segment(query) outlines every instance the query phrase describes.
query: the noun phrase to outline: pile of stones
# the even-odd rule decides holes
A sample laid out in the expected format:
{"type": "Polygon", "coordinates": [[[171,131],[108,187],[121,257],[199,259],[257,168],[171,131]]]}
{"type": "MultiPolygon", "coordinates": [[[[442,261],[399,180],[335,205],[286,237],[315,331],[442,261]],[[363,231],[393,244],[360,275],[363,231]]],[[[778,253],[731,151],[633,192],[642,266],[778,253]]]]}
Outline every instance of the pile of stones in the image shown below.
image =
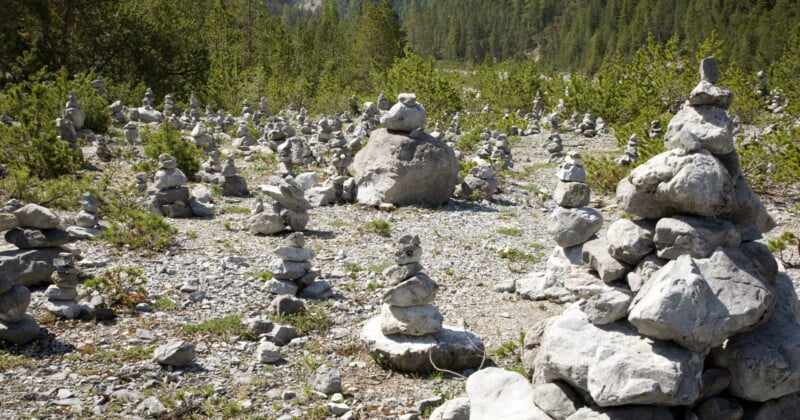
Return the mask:
{"type": "Polygon", "coordinates": [[[246,221],[246,227],[251,233],[270,235],[285,231],[287,227],[296,232],[300,232],[304,230],[309,220],[308,211],[312,207],[306,199],[302,187],[296,183],[292,177],[283,178],[275,176],[270,179],[274,185],[261,185],[259,189],[275,201],[269,213],[262,208],[254,214],[246,221]]]}
{"type": "Polygon", "coordinates": [[[45,292],[48,301],[45,307],[47,311],[61,318],[74,319],[78,317],[81,313],[82,309],[77,300],[78,294],[77,290],[79,272],[74,263],[71,254],[63,253],[60,257],[54,260],[54,264],[55,270],[51,277],[53,284],[49,286],[45,292]]]}
{"type": "Polygon", "coordinates": [[[638,162],[638,137],[635,133],[630,136],[628,141],[623,151],[623,155],[617,158],[616,162],[621,165],[630,165],[638,162]]]}
{"type": "Polygon", "coordinates": [[[75,221],[76,225],[83,228],[94,228],[98,226],[99,221],[97,213],[99,208],[99,200],[89,192],[82,194],[81,199],[81,210],[77,215],[75,221]]]}
{"type": "Polygon", "coordinates": [[[591,138],[597,136],[596,123],[596,117],[590,112],[586,112],[581,122],[578,126],[578,129],[583,136],[591,138]]]}
{"type": "Polygon", "coordinates": [[[248,196],[249,194],[246,180],[240,175],[238,175],[238,171],[235,165],[233,156],[229,156],[225,163],[221,169],[222,183],[220,184],[222,188],[222,196],[248,196]]]}
{"type": "Polygon", "coordinates": [[[380,119],[385,129],[377,129],[372,132],[366,146],[355,157],[353,164],[355,172],[356,198],[359,203],[375,206],[385,203],[396,205],[439,205],[448,201],[453,193],[457,182],[459,166],[453,150],[444,143],[421,131],[426,122],[426,112],[413,93],[398,94],[398,102],[380,119]]]}
{"type": "Polygon", "coordinates": [[[542,147],[546,150],[549,155],[549,162],[554,163],[560,161],[563,155],[564,146],[563,146],[561,137],[556,131],[548,136],[547,140],[544,142],[542,147]]]}
{"type": "Polygon", "coordinates": [[[471,168],[463,179],[456,188],[454,196],[458,198],[475,200],[476,199],[490,199],[498,189],[499,181],[492,167],[482,162],[471,168]]]}
{"type": "Polygon", "coordinates": [[[462,329],[444,326],[442,314],[433,304],[438,287],[435,281],[425,274],[421,264],[422,250],[418,236],[405,235],[398,240],[398,248],[394,255],[396,264],[383,271],[385,283],[389,288],[383,295],[381,314],[365,323],[361,333],[361,339],[366,345],[370,354],[385,365],[403,372],[425,372],[437,369],[461,370],[478,367],[482,361],[483,343],[475,335],[462,329]]]}
{"type": "MultiPolygon", "coordinates": [[[[294,232],[286,237],[283,241],[283,245],[274,249],[273,253],[278,257],[270,263],[269,268],[273,275],[273,279],[265,283],[264,289],[271,294],[295,296],[299,294],[301,297],[313,299],[323,299],[332,296],[332,291],[328,282],[316,280],[319,274],[318,270],[312,270],[312,260],[315,256],[314,250],[305,247],[305,238],[302,232],[294,232]]],[[[272,304],[274,313],[287,314],[304,310],[301,302],[297,304],[296,300],[276,299],[272,304]]]]}
{"type": "Polygon", "coordinates": [[[208,150],[212,150],[216,148],[215,141],[213,135],[209,133],[209,131],[207,127],[203,121],[198,121],[193,128],[190,134],[191,141],[195,146],[208,148],[208,150]]]}
{"type": "Polygon", "coordinates": [[[733,140],[733,124],[726,110],[732,101],[731,92],[714,85],[719,75],[714,58],[707,58],[701,64],[701,81],[669,124],[665,138],[667,150],[634,169],[617,187],[617,201],[620,208],[636,219],[620,219],[609,226],[606,238],[590,240],[582,246],[583,267],[565,271],[564,277],[582,285],[581,300],[567,308],[563,314],[540,323],[527,333],[523,361],[536,386],[550,386],[554,401],[565,401],[559,414],[549,403],[536,398],[533,403],[553,417],[594,418],[600,415],[612,418],[775,418],[777,412],[796,413],[800,406],[800,366],[794,362],[800,355],[800,306],[790,278],[783,272],[766,246],[756,240],[776,225],[742,177],[733,140]]]}
{"type": "Polygon", "coordinates": [[[150,201],[150,207],[154,212],[170,218],[188,218],[194,216],[205,217],[213,215],[213,206],[199,201],[192,197],[187,186],[188,181],[185,175],[177,166],[177,159],[167,154],[161,154],[159,158],[158,169],[154,177],[154,184],[157,191],[150,201]]]}
{"type": "Polygon", "coordinates": [[[660,120],[654,120],[652,121],[651,121],[649,130],[648,134],[650,138],[662,138],[663,136],[663,131],[662,127],[661,122],[660,120]]]}

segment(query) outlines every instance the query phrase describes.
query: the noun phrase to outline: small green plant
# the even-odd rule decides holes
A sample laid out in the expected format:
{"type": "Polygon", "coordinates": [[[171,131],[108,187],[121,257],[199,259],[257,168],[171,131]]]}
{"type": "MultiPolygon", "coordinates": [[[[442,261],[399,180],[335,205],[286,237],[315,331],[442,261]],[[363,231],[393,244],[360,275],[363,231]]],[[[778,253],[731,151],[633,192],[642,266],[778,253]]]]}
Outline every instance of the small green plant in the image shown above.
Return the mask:
{"type": "Polygon", "coordinates": [[[184,325],[180,328],[179,332],[186,335],[201,334],[207,334],[214,335],[226,338],[233,334],[250,338],[252,333],[241,321],[241,316],[237,315],[230,315],[224,317],[211,319],[198,324],[188,324],[184,325]]]}
{"type": "Polygon", "coordinates": [[[360,272],[364,270],[364,267],[357,263],[353,262],[344,262],[343,267],[346,271],[356,273],[360,272]]]}
{"type": "Polygon", "coordinates": [[[477,166],[477,162],[473,160],[468,160],[470,161],[460,161],[458,162],[459,166],[459,175],[462,179],[466,177],[471,169],[477,166]]]}
{"type": "Polygon", "coordinates": [[[377,219],[367,222],[362,225],[362,230],[375,233],[381,236],[390,237],[391,226],[389,222],[385,220],[377,219]]]}
{"type": "Polygon", "coordinates": [[[96,289],[103,294],[108,305],[126,307],[131,309],[140,303],[145,302],[147,297],[144,285],[147,281],[143,274],[143,270],[138,267],[126,267],[120,266],[107,271],[97,277],[88,278],[84,283],[85,287],[96,289]]]}
{"type": "Polygon", "coordinates": [[[188,176],[195,174],[200,168],[200,163],[201,151],[192,144],[182,139],[181,130],[173,128],[171,124],[161,124],[159,131],[152,131],[147,126],[142,134],[144,142],[144,151],[146,155],[152,159],[157,160],[161,154],[167,153],[176,159],[178,168],[188,176]]]}
{"type": "Polygon", "coordinates": [[[266,155],[260,154],[253,154],[254,162],[252,166],[252,170],[258,172],[265,172],[270,173],[274,172],[277,168],[277,158],[275,154],[266,155]]]}
{"type": "Polygon", "coordinates": [[[630,173],[631,167],[618,164],[612,157],[606,156],[597,157],[591,156],[585,156],[585,167],[587,175],[587,183],[593,192],[600,194],[615,194],[617,186],[622,179],[630,173]]]}
{"type": "Polygon", "coordinates": [[[248,207],[244,206],[222,206],[220,209],[220,213],[237,214],[248,214],[250,213],[250,209],[248,207]]]}
{"type": "Polygon", "coordinates": [[[166,311],[173,311],[179,308],[180,304],[176,302],[165,296],[160,296],[150,304],[155,310],[166,311]]]}
{"type": "Polygon", "coordinates": [[[4,350],[0,350],[0,371],[8,371],[17,367],[22,366],[28,367],[32,366],[31,360],[23,356],[12,354],[4,350]]]}
{"type": "Polygon", "coordinates": [[[379,288],[380,286],[378,283],[371,281],[369,283],[368,281],[366,288],[368,292],[373,292],[379,288]]]}
{"type": "Polygon", "coordinates": [[[774,254],[776,254],[783,264],[788,267],[796,267],[800,266],[800,262],[794,262],[792,247],[796,249],[796,256],[800,257],[800,238],[791,232],[785,231],[777,238],[768,241],[767,245],[769,250],[774,254]]]}
{"type": "Polygon", "coordinates": [[[540,261],[540,257],[533,255],[527,253],[516,248],[505,248],[497,251],[497,253],[500,258],[507,259],[513,262],[529,262],[536,263],[540,261]]]}
{"type": "Polygon", "coordinates": [[[259,273],[257,277],[265,282],[273,279],[273,273],[270,271],[264,271],[260,273],[259,273]]]}
{"type": "Polygon", "coordinates": [[[195,231],[190,231],[186,233],[187,238],[190,239],[197,239],[198,237],[198,233],[195,231]]]}
{"type": "Polygon", "coordinates": [[[455,148],[458,150],[465,152],[474,152],[475,147],[477,146],[480,141],[480,136],[482,132],[482,128],[477,127],[460,136],[457,141],[455,148]]]}
{"type": "Polygon", "coordinates": [[[157,214],[132,208],[119,209],[119,211],[111,217],[109,228],[101,233],[101,237],[113,245],[121,247],[126,246],[133,250],[144,249],[155,251],[162,251],[168,248],[173,242],[178,231],[161,216],[157,214]]]}
{"type": "Polygon", "coordinates": [[[339,228],[344,227],[349,225],[349,223],[342,221],[336,220],[329,222],[330,226],[331,226],[335,228],[339,228]]]}
{"type": "Polygon", "coordinates": [[[521,236],[524,232],[524,230],[519,228],[504,227],[502,228],[498,228],[497,231],[498,234],[509,236],[521,236]]]}
{"type": "Polygon", "coordinates": [[[269,318],[274,322],[291,325],[298,329],[298,334],[304,334],[313,331],[320,331],[327,330],[330,326],[330,321],[325,311],[317,307],[318,308],[312,308],[302,313],[298,313],[287,315],[274,315],[269,318]]]}
{"type": "Polygon", "coordinates": [[[380,263],[372,265],[369,269],[371,271],[377,273],[381,273],[388,268],[394,264],[393,262],[389,261],[385,261],[380,263]]]}
{"type": "Polygon", "coordinates": [[[308,354],[303,356],[299,363],[304,367],[310,372],[313,372],[322,365],[325,364],[323,359],[319,357],[312,354],[308,354]]]}

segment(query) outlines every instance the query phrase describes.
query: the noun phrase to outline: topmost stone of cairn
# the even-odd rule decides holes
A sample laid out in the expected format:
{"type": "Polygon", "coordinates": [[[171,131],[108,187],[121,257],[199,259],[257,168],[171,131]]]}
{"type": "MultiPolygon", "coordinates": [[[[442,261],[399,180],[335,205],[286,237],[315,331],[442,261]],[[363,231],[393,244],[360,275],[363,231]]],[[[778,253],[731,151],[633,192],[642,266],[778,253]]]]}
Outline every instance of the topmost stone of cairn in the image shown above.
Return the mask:
{"type": "Polygon", "coordinates": [[[701,61],[700,66],[700,75],[702,81],[706,81],[713,84],[717,83],[720,75],[717,62],[714,57],[706,57],[701,61]]]}

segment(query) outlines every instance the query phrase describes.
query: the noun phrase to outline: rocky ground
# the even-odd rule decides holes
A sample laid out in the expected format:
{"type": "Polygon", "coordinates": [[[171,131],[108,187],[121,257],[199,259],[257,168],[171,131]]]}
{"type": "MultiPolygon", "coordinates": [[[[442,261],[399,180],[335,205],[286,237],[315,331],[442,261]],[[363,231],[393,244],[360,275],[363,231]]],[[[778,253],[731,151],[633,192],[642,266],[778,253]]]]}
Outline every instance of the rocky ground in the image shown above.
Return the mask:
{"type": "MultiPolygon", "coordinates": [[[[555,169],[540,146],[546,136],[525,137],[513,146],[515,169],[505,177],[501,193],[490,202],[453,201],[437,209],[406,207],[388,213],[356,205],[330,206],[311,210],[305,243],[318,254],[313,264],[334,289],[334,299],[307,303],[312,312],[326,314],[328,328],[308,331],[282,349],[282,360],[275,364],[260,364],[254,353],[259,342],[228,327],[215,328],[207,321],[267,315],[272,297],[263,291],[264,280],[258,276],[266,270],[283,236],[254,236],[237,228],[254,198],[226,199],[216,208],[225,212],[210,219],[169,220],[179,231],[176,245],[165,253],[120,251],[100,241],[78,243],[83,258],[79,265],[87,275],[98,276],[115,267],[140,267],[143,271],[143,292],[153,312],[122,311],[112,320],[57,321],[45,311],[44,288],[34,290],[30,311],[44,328],[46,338],[26,347],[0,349],[0,418],[147,417],[156,400],[166,408],[163,418],[185,417],[330,418],[326,398],[314,392],[308,384],[315,367],[325,363],[341,371],[344,400],[355,418],[393,418],[412,413],[423,414],[426,400],[463,395],[465,379],[448,373],[409,375],[389,372],[370,359],[357,338],[364,322],[380,312],[381,271],[391,263],[394,242],[404,234],[419,234],[423,250],[423,270],[440,284],[436,302],[448,325],[465,326],[482,338],[488,351],[486,364],[518,369],[520,335],[539,320],[558,314],[562,305],[524,300],[512,294],[493,292],[493,285],[543,268],[546,257],[554,245],[546,231],[552,203],[546,196],[556,185],[555,169]],[[193,342],[199,354],[194,364],[182,369],[163,368],[152,360],[152,349],[174,338],[193,342]],[[389,222],[390,236],[378,235],[368,224],[378,219],[389,222]],[[509,251],[517,259],[501,258],[499,250],[509,251]],[[189,333],[186,325],[203,325],[189,333]]],[[[785,231],[800,232],[800,204],[779,194],[765,201],[779,224],[769,239],[785,231]]],[[[587,139],[564,136],[564,148],[590,155],[617,150],[613,137],[587,139]]],[[[601,210],[608,223],[620,217],[611,197],[594,197],[591,205],[601,210]]],[[[258,182],[243,164],[241,172],[254,187],[258,182]]],[[[785,257],[800,263],[800,256],[786,252],[785,257]]],[[[797,286],[800,271],[789,272],[797,286]]]]}

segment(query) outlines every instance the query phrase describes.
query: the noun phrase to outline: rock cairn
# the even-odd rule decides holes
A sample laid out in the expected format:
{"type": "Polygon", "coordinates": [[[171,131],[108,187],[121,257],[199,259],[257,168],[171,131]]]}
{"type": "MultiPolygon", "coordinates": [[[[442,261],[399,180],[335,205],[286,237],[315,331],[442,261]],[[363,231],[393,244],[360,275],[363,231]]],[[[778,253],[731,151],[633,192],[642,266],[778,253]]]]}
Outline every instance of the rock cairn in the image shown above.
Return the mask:
{"type": "Polygon", "coordinates": [[[638,162],[638,137],[635,133],[630,136],[628,141],[623,151],[623,155],[617,158],[616,162],[621,165],[630,165],[638,162]]]}
{"type": "Polygon", "coordinates": [[[231,145],[239,149],[247,150],[251,146],[257,145],[256,141],[250,134],[248,124],[246,120],[239,121],[239,125],[236,134],[236,139],[235,137],[231,145]]]}
{"type": "Polygon", "coordinates": [[[378,108],[382,111],[387,111],[391,108],[391,104],[387,98],[386,99],[385,93],[381,90],[377,99],[378,108]]]}
{"type": "Polygon", "coordinates": [[[126,124],[123,129],[124,136],[127,142],[132,145],[139,143],[139,133],[138,126],[135,122],[131,121],[126,124]]]}
{"type": "Polygon", "coordinates": [[[100,96],[104,96],[105,95],[106,83],[102,76],[103,75],[98,74],[96,78],[90,82],[90,86],[95,89],[96,93],[100,96]]]}
{"type": "Polygon", "coordinates": [[[189,105],[189,109],[190,115],[194,120],[199,120],[201,116],[199,103],[197,98],[195,92],[192,91],[190,95],[189,105]]]}
{"type": "MultiPolygon", "coordinates": [[[[267,282],[264,288],[267,292],[278,295],[287,295],[294,296],[299,293],[301,297],[316,299],[329,298],[332,294],[328,281],[316,281],[319,272],[312,269],[312,260],[315,256],[315,252],[311,249],[305,247],[305,239],[302,232],[294,232],[285,238],[282,245],[274,249],[273,253],[278,257],[268,266],[273,275],[273,279],[267,282]]],[[[302,303],[292,299],[276,298],[271,305],[273,313],[286,314],[304,311],[305,307],[302,303]]]]}
{"type": "Polygon", "coordinates": [[[202,163],[199,171],[194,176],[195,180],[200,180],[198,181],[219,185],[224,183],[224,176],[221,174],[222,170],[222,165],[220,161],[220,152],[217,150],[211,150],[208,155],[208,159],[202,163]]]}
{"type": "Polygon", "coordinates": [[[188,180],[182,171],[177,168],[177,160],[173,157],[167,154],[162,154],[159,156],[158,169],[154,177],[155,187],[157,191],[152,202],[152,208],[157,212],[167,217],[174,218],[187,218],[192,216],[191,208],[188,205],[190,197],[189,189],[187,186],[188,180]]]}
{"type": "Polygon", "coordinates": [[[477,367],[481,362],[483,343],[475,335],[464,330],[443,326],[443,317],[433,302],[438,288],[436,282],[424,273],[421,263],[422,250],[418,236],[405,235],[397,241],[397,250],[394,255],[396,264],[383,271],[385,285],[390,288],[383,293],[381,314],[366,323],[361,333],[361,340],[366,343],[370,353],[388,366],[404,372],[426,372],[436,368],[458,370],[477,367]]]}
{"type": "Polygon", "coordinates": [[[213,135],[209,133],[209,131],[207,127],[203,121],[198,121],[194,126],[190,134],[191,139],[193,144],[196,146],[206,147],[208,149],[215,149],[216,147],[215,141],[213,135]]]}
{"type": "Polygon", "coordinates": [[[81,197],[81,211],[77,214],[75,222],[77,226],[85,228],[93,228],[97,226],[99,221],[97,214],[99,207],[99,201],[93,194],[86,192],[81,197]]]}
{"type": "Polygon", "coordinates": [[[71,122],[75,130],[81,130],[84,124],[86,116],[85,112],[81,109],[77,101],[76,101],[74,93],[70,93],[63,114],[63,118],[71,122]]]}
{"type": "Polygon", "coordinates": [[[247,228],[251,233],[271,235],[284,231],[287,227],[296,232],[303,231],[309,220],[308,210],[312,207],[305,197],[303,189],[296,183],[292,177],[283,178],[275,176],[270,179],[274,185],[260,185],[260,190],[275,201],[270,212],[264,211],[253,214],[247,221],[247,228]]]}
{"type": "Polygon", "coordinates": [[[223,196],[247,196],[249,193],[246,180],[240,175],[238,175],[238,171],[235,165],[233,156],[229,156],[225,163],[221,169],[221,174],[224,179],[221,184],[223,196]]]}
{"type": "Polygon", "coordinates": [[[386,128],[373,130],[365,148],[355,156],[353,164],[358,202],[373,206],[388,203],[395,205],[421,204],[426,205],[439,205],[448,201],[452,195],[456,185],[458,176],[458,162],[452,149],[444,143],[421,131],[425,124],[426,114],[424,107],[416,101],[416,95],[408,93],[398,95],[398,102],[380,119],[386,128]]]}
{"type": "Polygon", "coordinates": [[[578,126],[578,129],[583,136],[591,138],[597,136],[596,123],[596,119],[592,112],[586,112],[581,122],[578,126]]]}
{"type": "Polygon", "coordinates": [[[590,272],[567,271],[565,278],[582,277],[583,299],[527,334],[523,360],[535,384],[558,384],[561,395],[573,402],[569,415],[576,410],[586,418],[601,413],[612,418],[636,410],[635,418],[769,418],[768,409],[786,403],[798,410],[796,393],[800,390],[800,366],[793,362],[800,357],[800,308],[790,277],[781,270],[766,246],[756,240],[776,225],[742,177],[734,147],[732,122],[726,110],[731,103],[731,92],[714,85],[719,74],[714,58],[706,58],[701,65],[701,81],[668,126],[664,142],[668,150],[637,167],[616,188],[619,208],[637,218],[618,220],[608,227],[607,239],[596,239],[583,244],[582,257],[590,272]]]}
{"type": "Polygon", "coordinates": [[[164,98],[164,102],[163,115],[168,118],[176,114],[176,110],[174,98],[170,94],[166,94],[164,98]]]}
{"type": "MultiPolygon", "coordinates": [[[[108,108],[111,115],[112,123],[116,126],[125,125],[128,121],[128,120],[125,114],[126,108],[120,100],[117,100],[110,104],[108,108]]],[[[127,140],[127,134],[126,137],[127,140]]]]}
{"type": "Polygon", "coordinates": [[[55,270],[51,277],[53,284],[49,286],[45,292],[48,301],[45,307],[47,311],[61,318],[74,319],[80,315],[82,308],[77,302],[78,292],[77,293],[78,277],[79,271],[75,266],[71,255],[64,253],[54,260],[54,264],[55,270]]]}
{"type": "Polygon", "coordinates": [[[655,120],[651,121],[649,130],[648,134],[651,139],[658,138],[662,138],[663,136],[663,131],[662,127],[661,122],[660,120],[655,120]]]}
{"type": "Polygon", "coordinates": [[[543,147],[547,152],[550,155],[549,162],[554,163],[560,161],[563,155],[564,146],[563,146],[561,137],[556,131],[548,136],[547,140],[543,143],[543,147]]]}
{"type": "Polygon", "coordinates": [[[487,164],[480,164],[470,169],[464,179],[457,187],[454,196],[464,199],[490,199],[498,189],[499,181],[493,169],[487,164]]]}

